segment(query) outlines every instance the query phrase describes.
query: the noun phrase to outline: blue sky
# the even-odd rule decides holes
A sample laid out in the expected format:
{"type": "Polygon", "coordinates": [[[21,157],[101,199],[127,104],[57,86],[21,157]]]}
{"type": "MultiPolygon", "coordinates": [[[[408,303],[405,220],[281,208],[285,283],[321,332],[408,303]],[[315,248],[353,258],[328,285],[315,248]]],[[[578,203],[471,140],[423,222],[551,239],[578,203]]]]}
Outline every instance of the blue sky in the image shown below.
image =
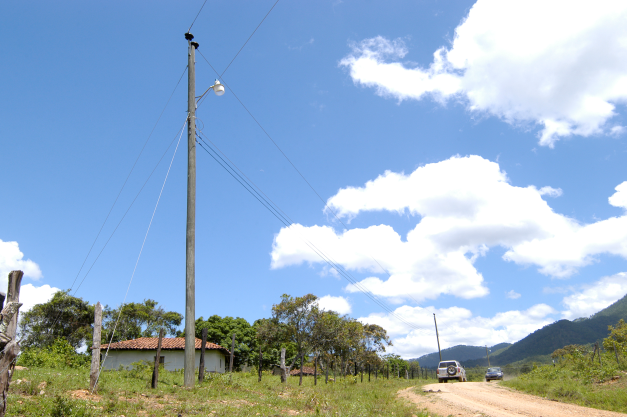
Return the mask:
{"type": "MultiPolygon", "coordinates": [[[[625,5],[607,2],[574,9],[566,3],[477,1],[363,2],[342,1],[294,2],[280,1],[222,77],[229,87],[221,98],[211,94],[198,109],[199,128],[297,224],[287,230],[200,148],[197,155],[197,316],[230,315],[253,320],[267,316],[282,294],[300,295],[311,292],[323,298],[322,305],[386,327],[393,336],[396,352],[408,358],[436,350],[431,313],[437,313],[443,346],[513,342],[553,320],[591,315],[627,293],[625,138],[627,86],[625,5]],[[332,271],[302,243],[307,239],[333,258],[387,307],[383,308],[332,271]],[[327,204],[327,208],[237,101],[234,92],[327,204]]],[[[186,114],[186,74],[175,91],[81,271],[81,266],[126,178],[186,66],[187,44],[183,36],[203,2],[50,3],[25,1],[0,5],[1,172],[0,273],[23,268],[25,309],[50,297],[55,288],[70,289],[88,301],[118,306],[124,297],[186,114]],[[165,151],[164,157],[104,250],[103,246],[165,151]]],[[[156,300],[167,309],[184,312],[186,145],[184,136],[172,166],[126,301],[156,300]]],[[[200,51],[221,73],[275,2],[222,2],[209,0],[192,28],[200,51]]],[[[213,83],[216,76],[200,54],[197,58],[197,96],[213,83]]]]}

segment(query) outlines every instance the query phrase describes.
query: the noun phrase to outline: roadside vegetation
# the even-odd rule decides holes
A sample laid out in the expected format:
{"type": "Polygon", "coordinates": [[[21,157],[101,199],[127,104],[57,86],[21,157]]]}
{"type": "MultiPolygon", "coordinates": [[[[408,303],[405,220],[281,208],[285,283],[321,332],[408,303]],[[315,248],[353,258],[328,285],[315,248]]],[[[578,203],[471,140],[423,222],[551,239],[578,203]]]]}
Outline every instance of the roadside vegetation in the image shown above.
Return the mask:
{"type": "Polygon", "coordinates": [[[609,326],[609,336],[603,340],[602,349],[595,350],[592,346],[569,345],[555,351],[552,356],[556,363],[548,365],[534,366],[532,370],[513,380],[502,382],[506,386],[554,400],[573,403],[590,407],[620,412],[627,412],[627,363],[625,359],[627,352],[627,324],[621,319],[617,326],[609,326]]]}
{"type": "Polygon", "coordinates": [[[231,376],[227,374],[209,374],[203,383],[192,389],[183,388],[183,372],[160,371],[159,376],[159,385],[157,389],[150,389],[151,367],[139,365],[132,370],[110,371],[103,372],[96,395],[88,395],[89,371],[87,367],[58,369],[40,368],[16,371],[8,398],[9,414],[15,416],[63,416],[70,417],[107,416],[174,416],[178,415],[229,416],[285,416],[300,415],[343,416],[372,416],[391,415],[405,417],[428,415],[417,412],[414,406],[396,398],[399,390],[434,380],[377,379],[367,383],[367,374],[362,384],[359,376],[338,377],[336,382],[324,383],[324,377],[319,377],[317,386],[313,386],[313,377],[305,377],[300,387],[298,377],[289,377],[286,384],[281,384],[279,376],[273,376],[267,371],[263,372],[262,382],[258,382],[256,370],[247,373],[237,372],[231,376]]]}

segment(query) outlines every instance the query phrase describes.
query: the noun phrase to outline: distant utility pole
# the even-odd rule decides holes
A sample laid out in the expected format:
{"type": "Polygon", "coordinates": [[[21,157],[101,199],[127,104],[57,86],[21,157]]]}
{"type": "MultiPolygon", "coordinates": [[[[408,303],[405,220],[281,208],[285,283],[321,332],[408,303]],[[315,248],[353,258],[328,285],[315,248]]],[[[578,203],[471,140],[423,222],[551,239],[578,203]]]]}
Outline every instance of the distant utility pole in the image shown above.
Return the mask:
{"type": "Polygon", "coordinates": [[[195,132],[195,112],[196,108],[195,93],[195,50],[199,47],[198,43],[192,41],[194,36],[189,32],[184,35],[188,42],[188,121],[188,167],[187,190],[187,216],[186,239],[186,298],[185,321],[185,345],[184,368],[184,387],[193,387],[195,380],[195,217],[196,195],[196,155],[195,132]]]}
{"type": "Polygon", "coordinates": [[[486,351],[488,363],[488,367],[492,366],[490,365],[489,352],[487,345],[486,346],[486,351]]]}
{"type": "Polygon", "coordinates": [[[438,344],[438,348],[440,362],[442,359],[440,347],[439,336],[438,332],[436,316],[435,313],[433,313],[435,326],[437,342],[438,344]]]}

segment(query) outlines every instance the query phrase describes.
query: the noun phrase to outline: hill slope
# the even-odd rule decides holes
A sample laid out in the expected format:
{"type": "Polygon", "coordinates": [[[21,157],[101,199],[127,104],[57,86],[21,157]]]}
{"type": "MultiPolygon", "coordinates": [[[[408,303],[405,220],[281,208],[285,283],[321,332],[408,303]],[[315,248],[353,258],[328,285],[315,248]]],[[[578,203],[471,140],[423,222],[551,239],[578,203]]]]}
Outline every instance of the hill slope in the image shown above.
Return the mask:
{"type": "MultiPolygon", "coordinates": [[[[523,360],[532,357],[551,354],[555,350],[571,344],[585,344],[594,343],[608,336],[608,325],[614,325],[621,319],[627,319],[627,295],[616,302],[587,319],[579,319],[574,321],[560,320],[544,327],[532,333],[514,344],[506,350],[490,357],[491,364],[503,365],[523,360]]],[[[465,366],[487,366],[487,358],[482,358],[463,362],[465,366]]]]}
{"type": "MultiPolygon", "coordinates": [[[[486,350],[485,346],[475,346],[460,345],[442,350],[442,360],[457,360],[461,362],[486,357],[486,350]]],[[[420,367],[432,368],[436,368],[439,362],[439,355],[437,351],[411,360],[418,360],[420,367]]],[[[489,348],[493,351],[500,350],[512,345],[508,343],[502,343],[489,348]]]]}

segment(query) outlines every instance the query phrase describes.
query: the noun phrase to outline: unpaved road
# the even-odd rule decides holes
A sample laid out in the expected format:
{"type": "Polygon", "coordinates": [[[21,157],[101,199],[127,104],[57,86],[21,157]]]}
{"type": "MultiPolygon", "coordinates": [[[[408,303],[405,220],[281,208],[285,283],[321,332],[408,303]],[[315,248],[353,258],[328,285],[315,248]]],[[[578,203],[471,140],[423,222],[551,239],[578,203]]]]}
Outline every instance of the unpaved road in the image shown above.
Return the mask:
{"type": "Polygon", "coordinates": [[[423,386],[422,391],[436,391],[425,395],[415,391],[421,389],[413,387],[399,391],[399,397],[407,399],[416,404],[419,410],[427,410],[443,417],[451,416],[474,417],[486,416],[495,417],[565,417],[625,417],[627,414],[589,408],[547,400],[540,397],[522,393],[500,386],[496,383],[478,382],[469,382],[465,383],[432,384],[423,386]]]}

